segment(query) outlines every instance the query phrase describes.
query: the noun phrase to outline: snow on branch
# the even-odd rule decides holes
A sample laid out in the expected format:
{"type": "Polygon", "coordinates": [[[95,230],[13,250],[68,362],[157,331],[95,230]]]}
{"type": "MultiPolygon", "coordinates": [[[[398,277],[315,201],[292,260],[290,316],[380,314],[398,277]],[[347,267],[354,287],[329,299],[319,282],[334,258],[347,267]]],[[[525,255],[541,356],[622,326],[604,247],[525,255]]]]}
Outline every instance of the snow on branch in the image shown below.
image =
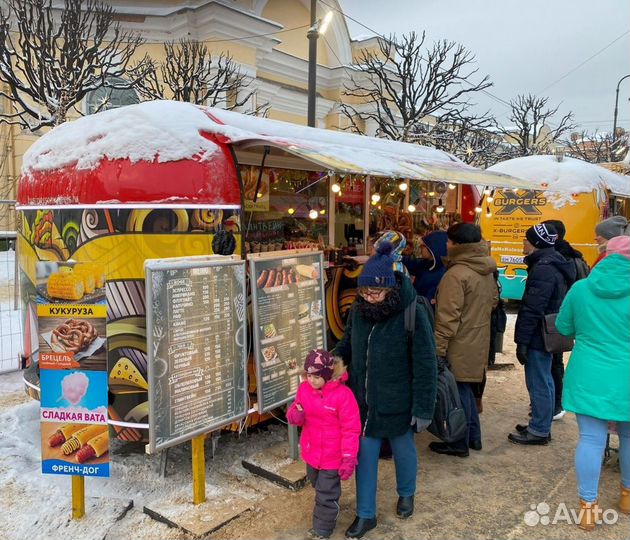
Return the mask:
{"type": "MultiPolygon", "coordinates": [[[[169,99],[202,105],[215,106],[231,110],[246,106],[255,95],[255,90],[250,88],[252,79],[242,72],[240,67],[228,53],[221,53],[217,56],[212,55],[205,44],[190,39],[182,39],[176,42],[164,42],[164,61],[160,64],[151,59],[151,67],[146,77],[139,84],[137,89],[144,100],[169,99]]],[[[263,104],[248,112],[255,114],[261,113],[269,104],[263,104]]]]}
{"type": "Polygon", "coordinates": [[[6,8],[0,7],[0,81],[9,89],[0,91],[0,95],[9,99],[12,105],[11,110],[0,114],[0,122],[15,124],[35,132],[44,126],[55,126],[64,122],[70,109],[75,106],[90,92],[108,85],[107,80],[111,78],[120,79],[126,77],[124,85],[117,81],[117,87],[132,88],[146,72],[146,60],[139,62],[131,73],[128,69],[132,58],[143,41],[137,34],[123,30],[115,20],[112,7],[93,0],[64,0],[64,8],[53,8],[51,0],[6,0],[6,8]]]}

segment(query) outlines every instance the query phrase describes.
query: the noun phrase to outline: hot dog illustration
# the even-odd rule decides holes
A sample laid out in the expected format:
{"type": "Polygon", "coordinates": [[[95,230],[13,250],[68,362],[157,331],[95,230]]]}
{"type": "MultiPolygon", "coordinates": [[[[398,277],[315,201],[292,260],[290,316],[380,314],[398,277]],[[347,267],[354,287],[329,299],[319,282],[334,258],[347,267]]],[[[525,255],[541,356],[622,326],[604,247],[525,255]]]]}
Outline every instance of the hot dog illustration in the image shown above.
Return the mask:
{"type": "Polygon", "coordinates": [[[257,280],[257,287],[260,288],[264,287],[265,284],[267,280],[269,272],[268,270],[263,270],[257,280]]]}
{"type": "Polygon", "coordinates": [[[78,463],[83,463],[90,459],[99,457],[108,452],[109,442],[108,432],[106,431],[92,438],[82,447],[77,451],[75,456],[78,463]]]}
{"type": "Polygon", "coordinates": [[[99,435],[107,432],[109,426],[102,424],[97,425],[89,425],[73,433],[70,439],[63,444],[61,449],[64,455],[68,455],[79,449],[91,439],[99,435]]]}
{"type": "Polygon", "coordinates": [[[282,285],[282,277],[283,273],[282,270],[278,270],[276,274],[275,286],[278,286],[282,285]]]}
{"type": "Polygon", "coordinates": [[[276,277],[276,270],[272,268],[269,272],[269,276],[265,285],[265,289],[266,288],[274,286],[276,277]]]}
{"type": "Polygon", "coordinates": [[[64,443],[71,438],[72,434],[85,427],[85,424],[76,424],[66,424],[60,427],[54,434],[49,437],[48,443],[50,447],[56,447],[64,443]]]}

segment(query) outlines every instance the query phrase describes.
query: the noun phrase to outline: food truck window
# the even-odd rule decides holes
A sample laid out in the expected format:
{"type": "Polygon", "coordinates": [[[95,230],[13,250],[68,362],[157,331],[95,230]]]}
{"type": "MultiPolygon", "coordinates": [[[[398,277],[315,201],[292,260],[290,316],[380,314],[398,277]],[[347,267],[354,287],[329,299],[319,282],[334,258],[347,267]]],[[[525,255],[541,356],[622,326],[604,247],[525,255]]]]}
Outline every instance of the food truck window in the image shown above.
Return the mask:
{"type": "Polygon", "coordinates": [[[326,173],[279,168],[263,168],[261,176],[259,166],[241,165],[240,170],[244,187],[245,207],[245,247],[248,252],[263,252],[287,249],[313,247],[324,248],[328,236],[328,181],[326,173]]]}
{"type": "Polygon", "coordinates": [[[341,248],[348,247],[352,248],[357,247],[358,252],[362,252],[364,221],[364,201],[365,181],[349,175],[338,180],[338,185],[341,190],[335,194],[335,246],[341,248]]]}
{"type": "Polygon", "coordinates": [[[377,233],[384,230],[395,230],[404,234],[407,238],[408,252],[417,251],[417,241],[425,234],[434,230],[446,230],[451,223],[461,220],[457,206],[458,196],[457,185],[451,189],[447,183],[420,181],[404,181],[407,186],[406,190],[399,189],[402,180],[386,179],[374,179],[372,183],[370,198],[369,240],[368,251],[377,233]]]}

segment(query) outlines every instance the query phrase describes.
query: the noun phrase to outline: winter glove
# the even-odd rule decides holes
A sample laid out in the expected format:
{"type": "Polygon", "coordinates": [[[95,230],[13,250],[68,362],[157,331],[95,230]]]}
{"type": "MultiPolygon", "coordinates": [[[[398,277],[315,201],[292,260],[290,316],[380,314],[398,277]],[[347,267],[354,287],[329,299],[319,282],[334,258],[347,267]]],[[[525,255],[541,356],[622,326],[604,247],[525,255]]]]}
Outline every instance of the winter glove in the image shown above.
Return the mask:
{"type": "Polygon", "coordinates": [[[287,420],[289,424],[297,426],[303,426],[305,419],[305,414],[303,408],[298,403],[294,403],[287,412],[287,420]]]}
{"type": "Polygon", "coordinates": [[[525,365],[527,361],[527,355],[528,349],[526,345],[522,344],[517,344],[516,351],[516,355],[518,360],[521,365],[525,365]]]}
{"type": "Polygon", "coordinates": [[[341,462],[338,472],[340,479],[344,481],[349,479],[352,475],[356,466],[357,462],[356,458],[344,457],[341,462]]]}
{"type": "Polygon", "coordinates": [[[425,419],[414,416],[413,415],[410,424],[412,428],[416,433],[420,433],[429,427],[432,421],[431,419],[425,419]]]}

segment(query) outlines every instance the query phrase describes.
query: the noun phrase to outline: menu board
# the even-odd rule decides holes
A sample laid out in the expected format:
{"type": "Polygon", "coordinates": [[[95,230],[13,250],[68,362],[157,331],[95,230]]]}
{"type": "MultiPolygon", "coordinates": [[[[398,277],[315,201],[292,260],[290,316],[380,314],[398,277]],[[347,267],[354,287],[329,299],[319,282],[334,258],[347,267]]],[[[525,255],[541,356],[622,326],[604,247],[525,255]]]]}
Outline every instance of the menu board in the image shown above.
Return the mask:
{"type": "Polygon", "coordinates": [[[313,349],[326,347],[322,253],[309,250],[294,250],[249,255],[251,275],[254,328],[254,347],[257,378],[258,410],[264,412],[286,403],[295,396],[306,356],[313,349]]]}
{"type": "Polygon", "coordinates": [[[146,278],[149,403],[149,453],[175,445],[243,418],[247,411],[247,391],[246,380],[247,348],[245,262],[236,257],[206,256],[145,261],[146,278]]]}

